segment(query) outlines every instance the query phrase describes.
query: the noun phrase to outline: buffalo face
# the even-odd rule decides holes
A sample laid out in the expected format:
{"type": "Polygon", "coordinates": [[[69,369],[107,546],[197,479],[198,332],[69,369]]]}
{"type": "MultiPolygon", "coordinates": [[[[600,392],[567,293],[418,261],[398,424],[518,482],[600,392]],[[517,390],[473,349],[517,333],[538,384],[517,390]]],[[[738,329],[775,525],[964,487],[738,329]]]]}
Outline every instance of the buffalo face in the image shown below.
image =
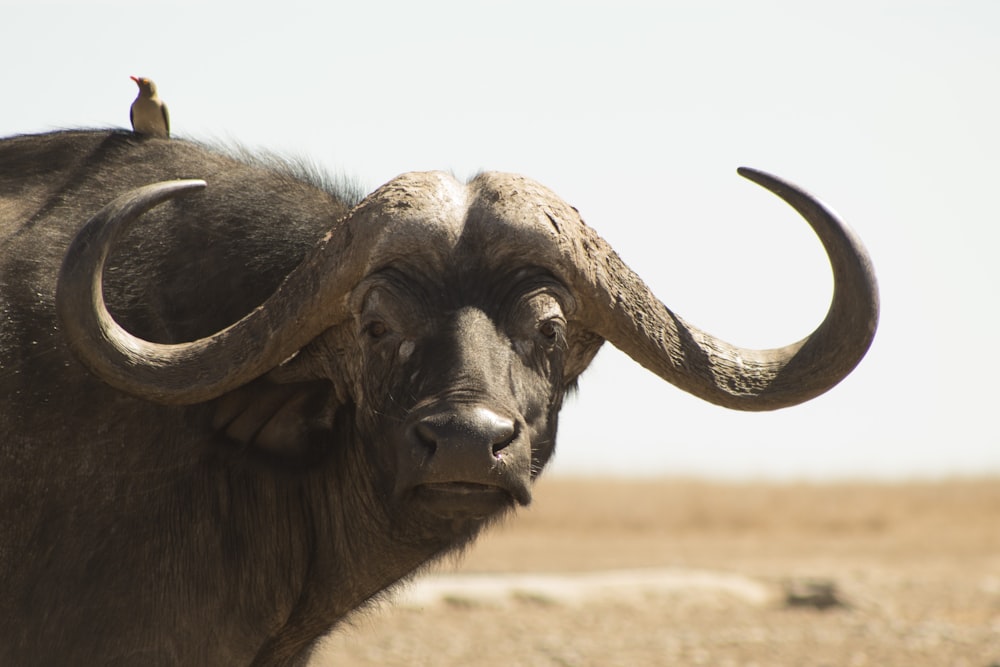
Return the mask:
{"type": "Polygon", "coordinates": [[[543,269],[494,271],[486,266],[466,266],[441,280],[428,280],[411,261],[402,266],[383,267],[365,279],[352,295],[362,380],[357,387],[359,429],[376,445],[383,469],[391,470],[393,497],[444,518],[485,517],[501,509],[530,502],[530,482],[551,456],[562,397],[567,346],[567,309],[572,300],[567,289],[543,269]]]}

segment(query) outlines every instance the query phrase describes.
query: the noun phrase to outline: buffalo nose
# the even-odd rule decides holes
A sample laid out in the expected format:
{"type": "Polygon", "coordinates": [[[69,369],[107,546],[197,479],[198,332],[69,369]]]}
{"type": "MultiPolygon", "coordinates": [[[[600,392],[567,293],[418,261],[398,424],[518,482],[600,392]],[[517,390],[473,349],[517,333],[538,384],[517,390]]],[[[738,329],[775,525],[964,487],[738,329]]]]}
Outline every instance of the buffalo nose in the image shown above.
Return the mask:
{"type": "Polygon", "coordinates": [[[468,411],[452,412],[430,415],[421,419],[415,426],[415,434],[420,443],[426,448],[429,455],[442,454],[444,449],[453,454],[457,450],[475,457],[487,451],[496,459],[502,458],[502,452],[514,439],[516,428],[513,420],[501,416],[484,407],[468,411]]]}

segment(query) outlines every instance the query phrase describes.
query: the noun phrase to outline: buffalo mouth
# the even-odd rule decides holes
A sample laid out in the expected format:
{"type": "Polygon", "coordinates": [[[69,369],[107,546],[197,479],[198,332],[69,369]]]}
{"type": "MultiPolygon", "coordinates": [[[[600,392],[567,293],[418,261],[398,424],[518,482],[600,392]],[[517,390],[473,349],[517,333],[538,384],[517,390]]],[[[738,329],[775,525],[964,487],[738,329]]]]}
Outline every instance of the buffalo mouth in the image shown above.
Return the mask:
{"type": "Polygon", "coordinates": [[[444,519],[483,519],[513,507],[517,504],[527,504],[530,500],[530,495],[517,498],[513,492],[499,486],[473,482],[455,481],[453,482],[437,482],[420,484],[413,489],[413,498],[421,508],[431,514],[444,519]]]}

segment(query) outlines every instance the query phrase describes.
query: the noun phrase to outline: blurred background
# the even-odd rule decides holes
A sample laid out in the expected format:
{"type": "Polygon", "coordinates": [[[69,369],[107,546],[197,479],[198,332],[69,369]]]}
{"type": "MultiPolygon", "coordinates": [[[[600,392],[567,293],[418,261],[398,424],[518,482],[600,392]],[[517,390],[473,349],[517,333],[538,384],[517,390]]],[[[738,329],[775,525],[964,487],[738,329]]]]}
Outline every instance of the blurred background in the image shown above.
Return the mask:
{"type": "Polygon", "coordinates": [[[171,111],[173,136],[295,155],[372,189],[404,171],[442,169],[464,179],[483,169],[518,172],[540,180],[577,208],[672,310],[699,327],[742,346],[773,347],[799,340],[820,322],[830,301],[831,280],[822,249],[806,224],[778,199],[735,175],[740,164],[771,171],[805,187],[832,205],[858,231],[873,256],[882,291],[882,320],[874,346],[856,371],[828,394],[802,406],[766,414],[735,413],[700,402],[653,376],[608,345],[564,409],[553,475],[675,475],[752,480],[923,479],[1000,474],[1000,443],[994,415],[1000,372],[997,344],[1000,229],[995,194],[1000,174],[1000,3],[984,0],[843,0],[835,4],[788,1],[611,2],[544,0],[316,3],[198,2],[1,2],[0,136],[82,127],[129,127],[128,108],[137,91],[129,75],[152,77],[171,111]]]}

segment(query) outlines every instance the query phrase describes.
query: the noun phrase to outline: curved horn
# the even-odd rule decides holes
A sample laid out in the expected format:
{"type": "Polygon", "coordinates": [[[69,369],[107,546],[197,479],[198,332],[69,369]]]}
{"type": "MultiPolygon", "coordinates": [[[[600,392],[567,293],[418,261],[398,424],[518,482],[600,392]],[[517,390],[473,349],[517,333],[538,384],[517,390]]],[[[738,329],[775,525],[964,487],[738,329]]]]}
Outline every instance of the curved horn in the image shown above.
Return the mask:
{"type": "Polygon", "coordinates": [[[103,270],[109,251],[128,226],[149,209],[175,196],[204,188],[204,180],[167,181],[138,188],[109,203],[84,226],[67,251],[57,284],[56,305],[61,324],[73,351],[94,373],[112,386],[137,396],[167,404],[188,404],[208,400],[247,382],[280,364],[342,316],[343,297],[359,270],[358,262],[343,262],[346,248],[361,235],[345,233],[333,244],[329,234],[286,279],[271,298],[241,320],[209,337],[186,343],[162,344],[142,340],[123,329],[108,312],[103,295],[103,270]]]}
{"type": "Polygon", "coordinates": [[[812,334],[797,343],[771,350],[752,350],[733,346],[693,327],[665,307],[633,271],[627,267],[605,241],[583,224],[583,261],[576,275],[577,290],[588,295],[583,301],[586,313],[580,314],[585,326],[601,335],[646,368],[680,388],[707,401],[730,408],[744,410],[771,410],[804,402],[832,388],[854,368],[867,351],[875,333],[879,310],[878,287],[867,251],[852,231],[825,205],[796,186],[760,171],[742,168],[737,172],[782,198],[810,223],[829,256],[834,278],[833,300],[824,320],[812,334]]]}

